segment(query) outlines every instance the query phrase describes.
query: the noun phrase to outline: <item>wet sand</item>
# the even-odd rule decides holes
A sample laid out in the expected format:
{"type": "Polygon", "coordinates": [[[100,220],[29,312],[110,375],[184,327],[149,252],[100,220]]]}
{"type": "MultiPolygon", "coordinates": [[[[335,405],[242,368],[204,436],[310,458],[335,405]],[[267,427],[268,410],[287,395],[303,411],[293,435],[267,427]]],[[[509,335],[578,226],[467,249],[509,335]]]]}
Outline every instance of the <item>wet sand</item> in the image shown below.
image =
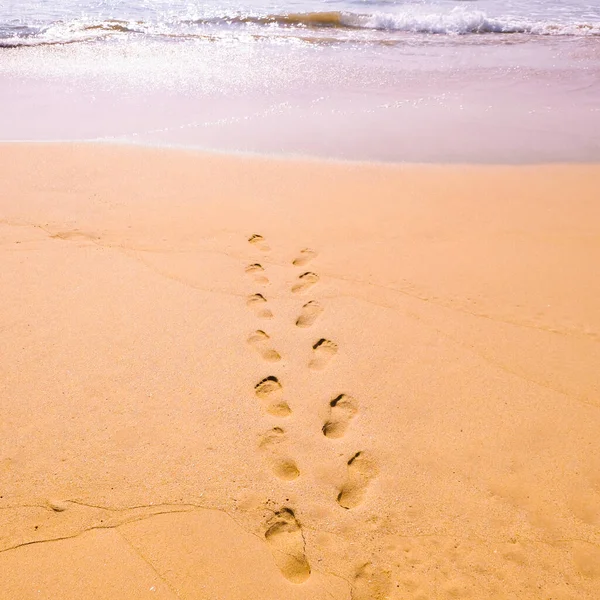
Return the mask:
{"type": "Polygon", "coordinates": [[[0,65],[0,141],[103,141],[192,148],[227,153],[238,152],[365,161],[453,164],[596,163],[600,161],[600,45],[597,38],[539,37],[516,36],[440,36],[385,45],[301,43],[286,45],[224,39],[170,44],[154,40],[4,49],[0,65]]]}
{"type": "Polygon", "coordinates": [[[0,329],[0,599],[219,598],[230,600],[532,599],[593,600],[600,595],[600,312],[599,166],[403,166],[267,159],[102,145],[0,145],[1,212],[0,329]]]}

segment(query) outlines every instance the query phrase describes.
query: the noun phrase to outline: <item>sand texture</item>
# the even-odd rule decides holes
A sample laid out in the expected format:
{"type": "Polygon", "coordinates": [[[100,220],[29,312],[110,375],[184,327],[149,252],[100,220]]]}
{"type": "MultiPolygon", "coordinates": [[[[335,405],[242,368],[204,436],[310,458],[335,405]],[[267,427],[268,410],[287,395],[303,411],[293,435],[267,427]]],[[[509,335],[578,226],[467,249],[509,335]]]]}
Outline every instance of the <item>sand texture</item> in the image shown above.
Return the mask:
{"type": "Polygon", "coordinates": [[[301,600],[598,600],[600,591],[600,166],[450,167],[357,165],[205,155],[186,151],[69,144],[0,145],[0,600],[58,599],[301,600]]]}

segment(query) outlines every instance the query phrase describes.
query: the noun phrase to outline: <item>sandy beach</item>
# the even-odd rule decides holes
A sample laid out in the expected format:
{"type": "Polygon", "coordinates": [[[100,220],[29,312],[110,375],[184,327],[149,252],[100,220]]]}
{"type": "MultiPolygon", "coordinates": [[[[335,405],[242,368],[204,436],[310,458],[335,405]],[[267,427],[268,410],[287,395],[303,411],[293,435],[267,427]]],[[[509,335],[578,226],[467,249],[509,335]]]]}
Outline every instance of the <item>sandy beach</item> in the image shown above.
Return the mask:
{"type": "Polygon", "coordinates": [[[183,150],[65,143],[0,145],[0,357],[0,599],[396,600],[579,600],[600,598],[600,203],[599,166],[404,166],[215,155],[183,150]]]}

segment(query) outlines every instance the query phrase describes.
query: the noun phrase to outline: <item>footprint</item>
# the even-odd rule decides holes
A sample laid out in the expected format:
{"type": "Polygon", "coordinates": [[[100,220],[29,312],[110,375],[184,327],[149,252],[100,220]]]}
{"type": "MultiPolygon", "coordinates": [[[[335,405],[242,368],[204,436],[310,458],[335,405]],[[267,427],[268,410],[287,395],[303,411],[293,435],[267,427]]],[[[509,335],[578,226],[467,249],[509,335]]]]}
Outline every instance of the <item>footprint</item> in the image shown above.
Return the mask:
{"type": "Polygon", "coordinates": [[[299,293],[307,290],[319,281],[319,276],[312,272],[307,272],[299,276],[299,282],[292,287],[291,291],[294,293],[299,293]]]}
{"type": "Polygon", "coordinates": [[[352,583],[351,596],[351,600],[385,600],[389,598],[390,584],[390,574],[387,572],[379,571],[370,563],[366,563],[357,569],[352,583]]]}
{"type": "Polygon", "coordinates": [[[369,459],[364,456],[364,453],[359,451],[348,461],[348,469],[346,482],[342,487],[337,497],[337,501],[340,506],[346,509],[351,509],[362,503],[367,489],[370,482],[376,474],[376,468],[369,459]]]}
{"type": "Polygon", "coordinates": [[[255,387],[255,393],[263,402],[266,412],[272,415],[280,417],[286,417],[291,414],[291,410],[286,401],[282,399],[282,386],[278,379],[273,376],[269,376],[258,383],[255,387]]]}
{"type": "Polygon", "coordinates": [[[309,367],[313,369],[323,369],[337,352],[338,348],[337,344],[329,340],[322,338],[313,345],[314,356],[309,363],[309,367]]]}
{"type": "Polygon", "coordinates": [[[324,435],[329,438],[341,438],[345,433],[351,420],[358,411],[356,402],[352,397],[342,394],[330,402],[330,416],[323,426],[322,429],[324,435]]]}
{"type": "Polygon", "coordinates": [[[271,362],[276,362],[280,360],[281,356],[276,350],[271,347],[269,342],[270,336],[261,330],[257,330],[249,336],[247,341],[261,356],[265,360],[271,362]]]}
{"type": "Polygon", "coordinates": [[[296,464],[293,460],[289,459],[287,460],[283,460],[273,463],[272,468],[274,475],[279,478],[286,481],[290,481],[295,479],[299,477],[300,472],[296,464]]]}
{"type": "Polygon", "coordinates": [[[296,322],[296,326],[304,328],[310,327],[316,320],[324,310],[322,306],[318,302],[314,301],[310,301],[304,305],[300,314],[296,322]]]}
{"type": "Polygon", "coordinates": [[[252,244],[260,250],[264,252],[269,251],[270,247],[262,235],[258,234],[253,234],[247,241],[252,244]]]}
{"type": "Polygon", "coordinates": [[[265,285],[269,283],[268,278],[264,274],[264,268],[259,263],[255,263],[246,267],[245,272],[252,277],[253,281],[260,284],[265,285]]]}
{"type": "Polygon", "coordinates": [[[261,439],[259,444],[259,448],[264,448],[279,443],[283,441],[285,432],[281,427],[274,427],[261,436],[261,439]]]}
{"type": "Polygon", "coordinates": [[[265,533],[265,538],[271,549],[276,564],[284,577],[293,583],[300,584],[309,578],[311,570],[305,555],[305,543],[300,525],[291,509],[282,507],[267,523],[267,529],[265,533]]]}
{"type": "Polygon", "coordinates": [[[275,476],[283,480],[290,481],[299,477],[300,472],[295,462],[291,459],[287,458],[283,458],[277,448],[278,445],[285,440],[284,430],[279,427],[274,427],[262,436],[258,447],[269,455],[268,459],[272,470],[275,476]]]}
{"type": "Polygon", "coordinates": [[[318,255],[314,250],[308,248],[304,248],[306,249],[301,250],[298,257],[294,259],[292,264],[295,266],[304,266],[314,258],[318,255]]]}
{"type": "Polygon", "coordinates": [[[257,317],[267,319],[273,318],[273,314],[271,310],[265,306],[267,302],[266,298],[262,294],[258,293],[249,296],[246,302],[247,306],[254,310],[257,317]]]}

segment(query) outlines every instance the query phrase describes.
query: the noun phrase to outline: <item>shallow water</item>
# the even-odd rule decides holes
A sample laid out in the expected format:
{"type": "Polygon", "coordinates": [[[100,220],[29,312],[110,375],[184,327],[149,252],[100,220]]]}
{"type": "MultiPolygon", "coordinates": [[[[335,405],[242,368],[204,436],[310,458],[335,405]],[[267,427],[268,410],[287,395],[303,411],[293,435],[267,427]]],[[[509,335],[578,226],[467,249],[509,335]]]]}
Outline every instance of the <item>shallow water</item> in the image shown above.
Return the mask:
{"type": "Polygon", "coordinates": [[[193,2],[42,1],[33,3],[9,1],[0,7],[0,140],[84,139],[186,145],[219,150],[312,155],[363,160],[461,162],[599,161],[600,155],[600,6],[578,0],[473,1],[397,2],[393,0],[295,0],[284,4],[255,0],[243,4],[232,0],[209,5],[193,2]]]}

